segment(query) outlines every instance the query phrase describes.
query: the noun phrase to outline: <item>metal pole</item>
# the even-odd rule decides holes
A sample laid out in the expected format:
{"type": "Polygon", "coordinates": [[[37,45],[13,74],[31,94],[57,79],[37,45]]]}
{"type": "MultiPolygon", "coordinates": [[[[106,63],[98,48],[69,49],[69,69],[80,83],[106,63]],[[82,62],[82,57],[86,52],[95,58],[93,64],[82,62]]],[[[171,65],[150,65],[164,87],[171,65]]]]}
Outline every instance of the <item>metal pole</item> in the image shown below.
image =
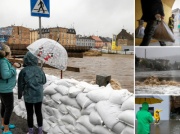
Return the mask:
{"type": "Polygon", "coordinates": [[[42,36],[41,25],[41,17],[39,17],[39,31],[40,35],[39,37],[41,40],[42,36]]]}
{"type": "MultiPolygon", "coordinates": [[[[41,17],[39,15],[39,39],[43,38],[42,37],[41,22],[41,17]]],[[[43,68],[43,61],[41,61],[41,68],[43,68]]]]}

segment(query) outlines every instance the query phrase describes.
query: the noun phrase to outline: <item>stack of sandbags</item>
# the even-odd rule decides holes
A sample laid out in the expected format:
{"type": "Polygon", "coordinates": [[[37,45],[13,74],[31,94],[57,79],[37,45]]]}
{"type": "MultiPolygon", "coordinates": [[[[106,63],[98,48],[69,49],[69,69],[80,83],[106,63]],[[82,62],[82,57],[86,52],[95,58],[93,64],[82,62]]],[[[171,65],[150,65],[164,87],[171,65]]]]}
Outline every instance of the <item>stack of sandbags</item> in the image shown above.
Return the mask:
{"type": "MultiPolygon", "coordinates": [[[[97,85],[93,85],[86,82],[80,81],[82,82],[72,79],[59,79],[53,76],[47,76],[47,82],[44,86],[44,96],[42,108],[43,118],[43,129],[49,134],[134,134],[134,97],[132,93],[125,89],[117,90],[113,90],[110,84],[105,87],[100,87],[97,85]]],[[[18,101],[16,95],[15,100],[15,105],[14,112],[19,116],[26,119],[26,112],[25,107],[23,101],[18,101]]],[[[37,126],[36,118],[34,115],[34,125],[37,126]]],[[[14,93],[17,94],[17,87],[14,88],[14,93]]]]}

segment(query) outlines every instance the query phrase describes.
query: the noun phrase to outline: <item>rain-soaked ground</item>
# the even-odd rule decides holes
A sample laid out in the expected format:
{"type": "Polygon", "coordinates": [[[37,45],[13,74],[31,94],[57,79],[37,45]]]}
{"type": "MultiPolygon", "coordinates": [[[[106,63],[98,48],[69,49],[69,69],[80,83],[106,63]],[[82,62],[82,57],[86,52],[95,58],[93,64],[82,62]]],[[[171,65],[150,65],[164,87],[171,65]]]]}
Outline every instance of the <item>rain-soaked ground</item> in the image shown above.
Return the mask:
{"type": "MultiPolygon", "coordinates": [[[[180,134],[180,120],[163,120],[159,122],[159,124],[154,125],[156,124],[152,123],[150,129],[150,134],[180,134]]],[[[137,134],[137,120],[136,122],[136,134],[137,134]]]]}
{"type": "MultiPolygon", "coordinates": [[[[122,88],[127,89],[131,92],[134,92],[134,55],[128,55],[110,54],[104,54],[101,56],[85,56],[82,58],[69,58],[68,61],[68,66],[73,67],[78,67],[80,68],[80,72],[76,72],[68,71],[63,72],[63,78],[73,78],[80,81],[82,80],[87,82],[91,82],[96,80],[96,75],[110,75],[111,77],[111,79],[115,79],[116,80],[120,83],[122,88]]],[[[44,68],[45,73],[56,76],[60,77],[60,71],[56,69],[44,68]]]]}

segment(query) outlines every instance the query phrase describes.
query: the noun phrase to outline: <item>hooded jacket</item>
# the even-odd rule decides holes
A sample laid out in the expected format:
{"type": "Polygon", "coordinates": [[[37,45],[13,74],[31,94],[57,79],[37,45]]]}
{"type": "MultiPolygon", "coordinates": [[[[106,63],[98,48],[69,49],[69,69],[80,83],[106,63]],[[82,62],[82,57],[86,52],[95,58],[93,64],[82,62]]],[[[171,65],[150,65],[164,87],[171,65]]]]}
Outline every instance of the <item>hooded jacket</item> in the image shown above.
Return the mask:
{"type": "Polygon", "coordinates": [[[147,102],[144,102],[142,105],[142,109],[137,112],[136,117],[136,118],[138,122],[138,134],[149,134],[150,132],[150,123],[154,122],[153,121],[153,118],[150,112],[148,112],[148,110],[149,106],[147,102]]]}
{"type": "Polygon", "coordinates": [[[21,99],[22,95],[24,96],[24,101],[28,103],[33,103],[42,102],[43,98],[43,86],[46,82],[46,77],[44,73],[40,67],[38,65],[38,59],[31,53],[29,52],[28,51],[24,57],[23,66],[25,67],[20,71],[18,79],[18,99],[21,99]]]}
{"type": "Polygon", "coordinates": [[[160,114],[159,113],[163,110],[160,110],[156,109],[154,113],[154,116],[155,120],[160,120],[160,114]]]}
{"type": "Polygon", "coordinates": [[[153,20],[156,20],[155,15],[157,14],[161,14],[159,15],[164,16],[164,12],[163,5],[161,0],[141,0],[142,12],[143,15],[142,16],[141,20],[144,20],[146,22],[153,20]]]}
{"type": "Polygon", "coordinates": [[[9,59],[4,58],[0,58],[0,93],[8,93],[13,92],[13,88],[15,87],[16,83],[16,70],[11,64],[8,60],[9,59]]]}

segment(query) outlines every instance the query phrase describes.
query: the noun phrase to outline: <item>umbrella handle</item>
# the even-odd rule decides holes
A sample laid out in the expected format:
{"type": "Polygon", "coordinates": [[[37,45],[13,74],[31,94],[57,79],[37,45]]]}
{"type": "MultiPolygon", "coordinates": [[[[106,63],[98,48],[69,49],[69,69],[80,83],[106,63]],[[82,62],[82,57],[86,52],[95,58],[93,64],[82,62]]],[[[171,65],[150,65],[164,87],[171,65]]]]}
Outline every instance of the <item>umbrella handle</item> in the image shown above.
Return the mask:
{"type": "Polygon", "coordinates": [[[41,67],[40,65],[41,69],[43,69],[43,66],[45,62],[41,61],[41,67]]]}
{"type": "Polygon", "coordinates": [[[61,69],[61,77],[60,77],[62,80],[62,73],[63,73],[61,69]]]}

